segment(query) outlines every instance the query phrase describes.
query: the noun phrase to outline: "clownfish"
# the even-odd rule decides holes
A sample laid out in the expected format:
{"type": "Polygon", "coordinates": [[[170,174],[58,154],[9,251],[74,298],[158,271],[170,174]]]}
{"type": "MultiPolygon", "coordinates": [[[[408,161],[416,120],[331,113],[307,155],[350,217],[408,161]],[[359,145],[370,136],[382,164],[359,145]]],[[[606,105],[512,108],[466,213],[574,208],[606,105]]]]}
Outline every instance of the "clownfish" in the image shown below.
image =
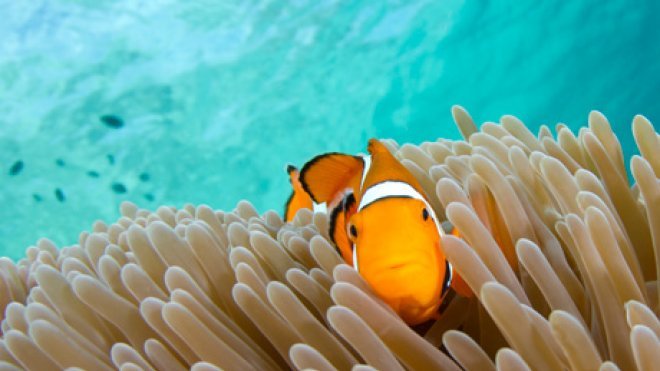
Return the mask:
{"type": "Polygon", "coordinates": [[[284,221],[292,221],[297,211],[302,208],[313,209],[314,204],[309,194],[305,192],[299,179],[299,170],[293,165],[287,165],[287,171],[291,185],[293,190],[285,205],[284,221]]]}
{"type": "Polygon", "coordinates": [[[333,152],[317,156],[305,164],[300,171],[290,166],[288,170],[293,191],[286,206],[285,219],[290,221],[300,208],[311,208],[315,205],[325,203],[330,214],[329,235],[346,263],[353,266],[381,299],[385,302],[409,325],[416,325],[438,317],[438,310],[451,286],[461,295],[470,295],[469,289],[453,270],[441,247],[441,236],[445,233],[421,186],[411,173],[398,161],[380,141],[371,138],[368,143],[368,155],[356,156],[333,152]]]}

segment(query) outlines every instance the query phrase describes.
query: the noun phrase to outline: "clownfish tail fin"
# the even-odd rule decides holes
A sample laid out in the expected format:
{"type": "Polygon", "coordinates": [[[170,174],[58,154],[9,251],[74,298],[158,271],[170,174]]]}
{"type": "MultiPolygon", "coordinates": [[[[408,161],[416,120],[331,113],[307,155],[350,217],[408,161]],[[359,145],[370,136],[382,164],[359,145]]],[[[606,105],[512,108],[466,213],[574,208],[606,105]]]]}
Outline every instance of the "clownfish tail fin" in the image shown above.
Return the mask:
{"type": "Polygon", "coordinates": [[[291,206],[295,196],[295,191],[292,191],[285,204],[284,211],[284,221],[287,222],[291,221],[295,215],[297,211],[292,209],[291,206]]]}
{"type": "Polygon", "coordinates": [[[315,157],[304,165],[300,173],[300,181],[304,189],[311,197],[314,202],[319,203],[325,202],[330,203],[348,188],[352,188],[354,192],[359,185],[359,181],[364,167],[364,163],[361,157],[337,153],[327,153],[315,157]]]}
{"type": "Polygon", "coordinates": [[[299,171],[295,166],[288,164],[286,170],[289,176],[289,179],[292,186],[292,192],[286,202],[284,210],[284,221],[291,221],[299,209],[306,208],[313,209],[313,203],[311,198],[303,188],[299,180],[299,171]]]}

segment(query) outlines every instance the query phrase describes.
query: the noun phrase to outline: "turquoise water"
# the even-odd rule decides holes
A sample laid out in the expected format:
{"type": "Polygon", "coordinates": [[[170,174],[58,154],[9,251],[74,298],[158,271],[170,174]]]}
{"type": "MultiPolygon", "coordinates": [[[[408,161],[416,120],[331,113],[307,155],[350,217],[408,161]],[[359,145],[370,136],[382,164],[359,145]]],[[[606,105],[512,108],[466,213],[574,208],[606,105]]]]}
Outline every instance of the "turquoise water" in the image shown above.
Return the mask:
{"type": "Polygon", "coordinates": [[[609,117],[628,154],[632,151],[630,121],[639,112],[660,123],[660,32],[657,27],[660,5],[654,1],[587,1],[561,2],[513,1],[205,1],[0,1],[3,16],[0,33],[0,254],[20,258],[25,248],[44,235],[61,245],[74,243],[80,231],[89,229],[94,220],[113,221],[120,202],[127,199],[151,210],[163,204],[205,203],[219,209],[232,209],[239,199],[250,199],[260,211],[281,208],[289,193],[284,167],[289,162],[299,165],[321,151],[363,152],[367,137],[376,136],[416,143],[441,137],[459,138],[448,111],[452,104],[462,104],[478,122],[497,119],[504,114],[515,114],[535,130],[541,124],[567,123],[574,129],[584,124],[590,109],[599,109],[609,117]]]}

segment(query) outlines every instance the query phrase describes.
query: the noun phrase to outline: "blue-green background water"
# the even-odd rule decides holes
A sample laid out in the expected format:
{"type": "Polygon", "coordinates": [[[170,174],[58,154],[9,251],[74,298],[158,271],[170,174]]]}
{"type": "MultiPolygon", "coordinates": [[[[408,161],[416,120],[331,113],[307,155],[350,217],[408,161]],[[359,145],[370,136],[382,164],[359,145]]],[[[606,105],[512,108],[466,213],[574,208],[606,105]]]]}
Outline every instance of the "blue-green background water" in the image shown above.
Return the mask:
{"type": "Polygon", "coordinates": [[[535,130],[542,124],[568,123],[573,129],[585,124],[589,110],[599,109],[609,117],[629,156],[632,150],[630,122],[636,112],[660,123],[660,42],[658,1],[584,1],[562,2],[516,1],[261,1],[237,0],[179,2],[171,0],[71,1],[0,1],[3,16],[0,29],[0,254],[17,258],[42,235],[61,245],[74,244],[80,231],[89,229],[94,220],[115,220],[119,202],[127,199],[151,210],[162,204],[205,203],[220,209],[232,209],[239,199],[250,199],[259,210],[280,209],[289,192],[284,167],[287,161],[298,165],[321,151],[363,152],[367,137],[376,136],[416,143],[441,137],[459,138],[448,111],[453,103],[467,107],[476,121],[497,120],[503,114],[515,114],[535,130]],[[123,118],[125,125],[117,130],[102,124],[99,117],[110,114],[123,118]],[[10,167],[22,159],[23,170],[11,177],[10,167]],[[127,192],[116,193],[112,183],[122,183],[127,192]],[[59,187],[65,199],[58,201],[54,193],[59,187]]]}

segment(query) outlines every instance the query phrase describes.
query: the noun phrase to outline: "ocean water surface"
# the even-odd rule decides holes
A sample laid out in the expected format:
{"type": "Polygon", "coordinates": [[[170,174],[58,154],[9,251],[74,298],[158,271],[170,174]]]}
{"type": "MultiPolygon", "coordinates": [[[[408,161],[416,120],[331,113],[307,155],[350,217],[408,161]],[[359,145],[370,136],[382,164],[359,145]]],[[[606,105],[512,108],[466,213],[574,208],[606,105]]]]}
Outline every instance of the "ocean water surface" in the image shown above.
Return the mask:
{"type": "Polygon", "coordinates": [[[114,221],[123,199],[153,210],[160,205],[207,204],[218,209],[232,209],[240,199],[249,199],[260,211],[281,210],[290,190],[284,168],[287,163],[300,165],[316,154],[328,151],[361,152],[370,136],[393,138],[400,143],[460,137],[450,117],[450,107],[457,103],[467,108],[477,122],[496,121],[504,114],[516,114],[535,132],[541,124],[565,123],[575,130],[586,123],[589,110],[599,109],[611,120],[628,156],[634,152],[629,123],[638,112],[660,123],[660,32],[657,26],[660,3],[653,1],[584,1],[562,2],[515,1],[244,1],[134,1],[16,1],[0,0],[4,15],[0,33],[0,255],[18,258],[41,237],[48,237],[62,247],[76,242],[79,231],[89,230],[94,220],[114,221]]]}

